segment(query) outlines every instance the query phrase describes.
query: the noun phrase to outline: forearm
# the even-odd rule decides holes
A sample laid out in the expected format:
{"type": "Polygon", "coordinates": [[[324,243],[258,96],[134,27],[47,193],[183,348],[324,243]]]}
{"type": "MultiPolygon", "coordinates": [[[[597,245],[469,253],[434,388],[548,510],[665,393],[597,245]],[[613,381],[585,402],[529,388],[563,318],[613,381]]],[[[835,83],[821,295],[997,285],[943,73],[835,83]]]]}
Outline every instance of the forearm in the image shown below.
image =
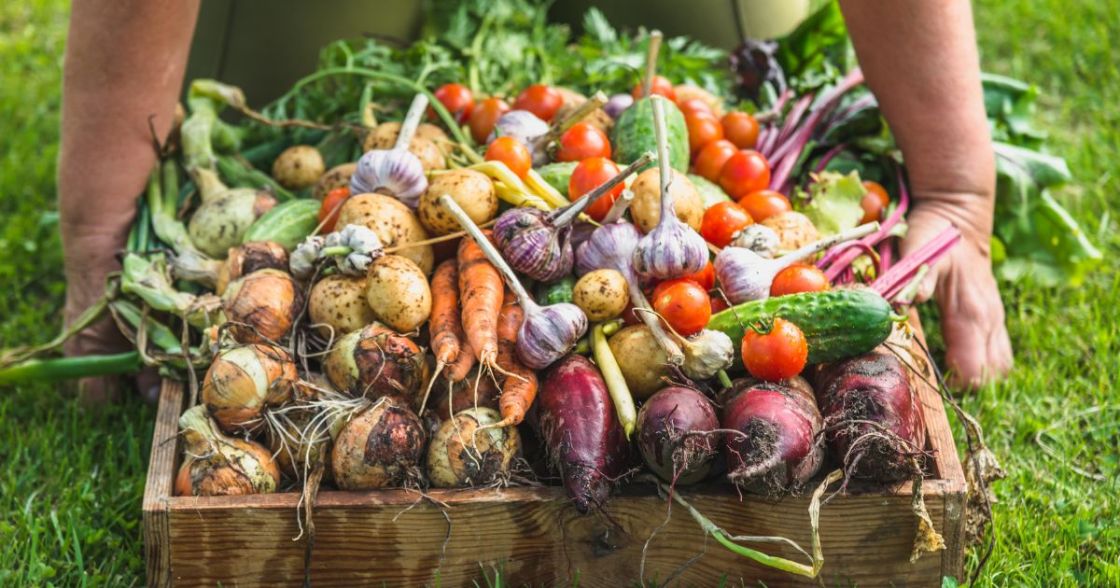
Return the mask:
{"type": "Polygon", "coordinates": [[[979,63],[970,5],[966,0],[841,0],[841,5],[863,72],[905,157],[911,186],[920,206],[939,208],[963,230],[980,239],[990,234],[994,201],[995,163],[984,108],[979,63]]]}
{"type": "Polygon", "coordinates": [[[156,158],[151,127],[162,141],[171,128],[198,9],[198,0],[177,0],[170,2],[139,0],[74,0],[64,66],[61,141],[58,178],[59,202],[64,247],[69,264],[92,254],[85,241],[111,239],[122,244],[134,211],[135,201],[156,158]]]}

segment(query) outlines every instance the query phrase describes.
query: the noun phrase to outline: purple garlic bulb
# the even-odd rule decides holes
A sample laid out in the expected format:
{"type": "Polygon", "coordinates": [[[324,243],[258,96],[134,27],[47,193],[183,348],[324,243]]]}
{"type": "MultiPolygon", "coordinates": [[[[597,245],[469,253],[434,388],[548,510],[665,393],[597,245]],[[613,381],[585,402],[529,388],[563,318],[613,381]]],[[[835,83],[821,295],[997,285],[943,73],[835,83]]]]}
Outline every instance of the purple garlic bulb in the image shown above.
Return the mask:
{"type": "Polygon", "coordinates": [[[632,255],[632,264],[635,272],[644,278],[671,279],[685,276],[700,271],[708,261],[708,251],[706,241],[694,230],[671,213],[665,217],[664,213],[658,225],[640,240],[632,255]]]}
{"type": "Polygon", "coordinates": [[[554,281],[570,273],[574,262],[574,255],[570,241],[571,226],[554,226],[550,213],[533,208],[524,207],[509,209],[497,218],[492,234],[494,241],[505,259],[513,269],[536,280],[547,282],[554,281]]]}
{"type": "Polygon", "coordinates": [[[530,369],[543,369],[561,358],[572,350],[588,329],[588,321],[586,315],[578,306],[570,303],[558,303],[534,308],[525,308],[525,318],[520,328],[516,345],[516,351],[519,358],[530,369]]]}
{"type": "Polygon", "coordinates": [[[350,194],[360,194],[376,192],[393,196],[411,208],[417,208],[420,197],[428,188],[428,181],[420,160],[413,154],[405,149],[393,149],[389,150],[372,150],[364,154],[359,160],[355,171],[350,180],[350,194]]]}

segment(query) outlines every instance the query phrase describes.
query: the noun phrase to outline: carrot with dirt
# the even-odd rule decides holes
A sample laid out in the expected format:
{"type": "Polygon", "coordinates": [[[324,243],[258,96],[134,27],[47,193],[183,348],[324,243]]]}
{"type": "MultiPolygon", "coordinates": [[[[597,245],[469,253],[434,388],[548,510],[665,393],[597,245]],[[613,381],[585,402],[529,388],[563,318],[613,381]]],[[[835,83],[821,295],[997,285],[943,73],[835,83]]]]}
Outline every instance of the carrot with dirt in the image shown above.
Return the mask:
{"type": "MultiPolygon", "coordinates": [[[[502,277],[498,271],[490,262],[478,244],[472,239],[462,239],[458,251],[458,282],[462,308],[462,329],[465,333],[467,342],[473,350],[476,358],[482,366],[492,369],[498,352],[497,322],[502,303],[504,288],[502,277]]],[[[489,238],[489,231],[485,231],[486,237],[489,238]]]]}
{"type": "Polygon", "coordinates": [[[520,327],[525,315],[512,292],[507,290],[504,304],[500,312],[497,331],[498,345],[497,365],[506,373],[499,403],[502,421],[494,426],[516,426],[523,421],[537,394],[538,382],[535,372],[524,365],[518,358],[516,352],[516,344],[520,327]]]}
{"type": "Polygon", "coordinates": [[[436,368],[425,393],[420,412],[422,414],[431,390],[441,373],[450,382],[461,380],[470,369],[474,359],[470,349],[463,349],[464,335],[462,329],[459,307],[458,282],[458,266],[456,260],[446,260],[438,266],[431,279],[432,307],[429,323],[430,341],[433,354],[436,360],[436,368]]]}

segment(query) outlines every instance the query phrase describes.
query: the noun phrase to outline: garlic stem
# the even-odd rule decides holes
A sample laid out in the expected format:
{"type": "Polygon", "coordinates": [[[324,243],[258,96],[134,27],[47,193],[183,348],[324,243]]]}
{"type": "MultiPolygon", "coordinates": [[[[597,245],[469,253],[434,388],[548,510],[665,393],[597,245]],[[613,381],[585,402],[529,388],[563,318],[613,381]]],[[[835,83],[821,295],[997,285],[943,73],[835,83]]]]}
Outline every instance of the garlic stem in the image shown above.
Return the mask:
{"type": "Polygon", "coordinates": [[[863,237],[879,230],[881,224],[877,220],[848,229],[806,245],[783,256],[777,260],[785,267],[801,261],[838,243],[849,241],[863,237]]]}
{"type": "Polygon", "coordinates": [[[539,309],[534,299],[525,289],[512,269],[504,259],[490,240],[457,203],[448,194],[440,196],[440,203],[449,210],[463,228],[475,241],[489,260],[502,275],[508,285],[518,298],[521,305],[526,315],[539,309]]]}
{"type": "Polygon", "coordinates": [[[216,172],[204,167],[200,167],[193,170],[194,179],[199,191],[200,200],[203,204],[214,201],[227,191],[228,187],[221,181],[216,172]]]}
{"type": "Polygon", "coordinates": [[[426,110],[429,104],[429,100],[425,94],[420,93],[415,96],[408,110],[399,130],[398,136],[394,145],[394,149],[402,149],[407,150],[418,127],[420,119],[426,110]]]}
{"type": "Polygon", "coordinates": [[[655,339],[666,354],[670,365],[678,366],[684,363],[684,355],[678,343],[672,339],[662,326],[659,318],[652,309],[650,304],[639,286],[638,279],[631,273],[630,287],[631,301],[635,309],[635,313],[650,330],[655,339]]]}
{"type": "Polygon", "coordinates": [[[549,143],[557,139],[570,128],[607,103],[606,95],[602,91],[598,91],[573,111],[565,116],[562,120],[551,126],[547,132],[533,139],[530,149],[534,151],[546,148],[549,143]]]}
{"type": "Polygon", "coordinates": [[[654,155],[650,152],[646,152],[613,177],[581,197],[575,202],[568,206],[553,213],[553,225],[558,228],[565,226],[571,222],[589,206],[606,194],[632,174],[650,162],[654,155]]]}
{"type": "Polygon", "coordinates": [[[649,44],[647,49],[646,66],[645,74],[642,84],[642,97],[649,97],[652,88],[652,84],[656,71],[656,64],[660,46],[662,39],[662,33],[658,30],[652,30],[649,35],[649,44]]]}
{"type": "Polygon", "coordinates": [[[618,199],[613,203],[612,207],[604,217],[601,223],[603,224],[612,223],[620,220],[625,213],[629,208],[635,197],[634,192],[628,189],[624,189],[618,199]]]}
{"type": "Polygon", "coordinates": [[[653,100],[652,102],[660,181],[660,218],[659,223],[666,223],[671,216],[676,216],[672,198],[669,191],[672,180],[672,171],[669,158],[667,140],[667,131],[664,118],[664,106],[661,100],[653,100]]]}

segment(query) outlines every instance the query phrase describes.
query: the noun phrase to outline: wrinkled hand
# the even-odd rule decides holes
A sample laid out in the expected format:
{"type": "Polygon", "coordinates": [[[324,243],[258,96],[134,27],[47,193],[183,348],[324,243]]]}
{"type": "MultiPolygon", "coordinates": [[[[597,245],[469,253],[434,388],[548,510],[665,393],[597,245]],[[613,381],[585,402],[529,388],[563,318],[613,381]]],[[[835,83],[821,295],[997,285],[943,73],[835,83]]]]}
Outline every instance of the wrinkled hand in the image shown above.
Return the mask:
{"type": "Polygon", "coordinates": [[[963,238],[929,273],[918,294],[918,301],[924,301],[933,296],[940,308],[942,333],[947,347],[946,358],[952,384],[970,389],[1005,375],[1013,364],[1012,350],[1005,324],[1005,313],[991,266],[990,251],[991,217],[990,205],[977,195],[939,194],[924,197],[918,194],[916,205],[908,216],[909,231],[901,246],[901,253],[905,255],[930,240],[951,223],[961,230],[963,238]]]}

